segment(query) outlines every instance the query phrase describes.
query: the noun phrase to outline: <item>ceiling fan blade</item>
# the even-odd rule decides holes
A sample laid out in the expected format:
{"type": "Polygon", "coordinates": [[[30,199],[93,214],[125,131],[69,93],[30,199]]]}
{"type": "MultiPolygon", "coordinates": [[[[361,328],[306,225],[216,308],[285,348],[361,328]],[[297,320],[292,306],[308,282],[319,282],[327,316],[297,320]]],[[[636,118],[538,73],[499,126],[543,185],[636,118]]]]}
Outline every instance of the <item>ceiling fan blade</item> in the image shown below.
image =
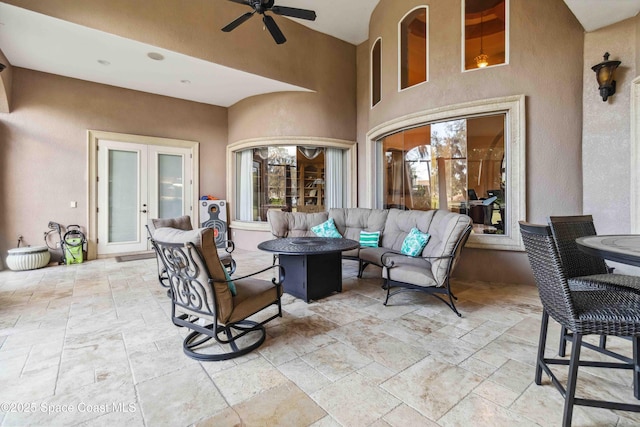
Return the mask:
{"type": "Polygon", "coordinates": [[[280,15],[313,21],[316,19],[316,15],[315,11],[303,9],[289,7],[283,6],[275,6],[270,9],[273,13],[280,15]]]}
{"type": "Polygon", "coordinates": [[[263,15],[263,21],[265,25],[271,34],[277,44],[281,44],[287,41],[285,37],[272,17],[267,15],[263,15]]]}
{"type": "Polygon", "coordinates": [[[228,0],[230,1],[241,4],[245,4],[246,5],[251,6],[251,3],[247,0],[228,0]]]}
{"type": "Polygon", "coordinates": [[[241,16],[230,23],[223,28],[222,29],[223,32],[230,32],[241,24],[246,21],[254,15],[255,11],[253,12],[248,12],[242,15],[241,16]]]}

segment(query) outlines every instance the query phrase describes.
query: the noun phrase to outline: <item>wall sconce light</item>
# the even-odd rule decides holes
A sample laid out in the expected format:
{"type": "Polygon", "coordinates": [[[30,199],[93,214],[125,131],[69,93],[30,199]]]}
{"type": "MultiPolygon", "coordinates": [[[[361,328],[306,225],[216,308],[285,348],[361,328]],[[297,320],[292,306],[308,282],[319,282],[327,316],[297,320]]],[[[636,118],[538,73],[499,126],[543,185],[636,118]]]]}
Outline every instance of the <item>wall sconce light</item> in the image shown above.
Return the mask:
{"type": "Polygon", "coordinates": [[[609,53],[607,52],[603,55],[604,61],[592,67],[592,70],[596,73],[596,77],[598,82],[600,95],[605,103],[609,96],[615,95],[616,81],[612,79],[614,71],[621,63],[621,61],[609,61],[609,53]]]}

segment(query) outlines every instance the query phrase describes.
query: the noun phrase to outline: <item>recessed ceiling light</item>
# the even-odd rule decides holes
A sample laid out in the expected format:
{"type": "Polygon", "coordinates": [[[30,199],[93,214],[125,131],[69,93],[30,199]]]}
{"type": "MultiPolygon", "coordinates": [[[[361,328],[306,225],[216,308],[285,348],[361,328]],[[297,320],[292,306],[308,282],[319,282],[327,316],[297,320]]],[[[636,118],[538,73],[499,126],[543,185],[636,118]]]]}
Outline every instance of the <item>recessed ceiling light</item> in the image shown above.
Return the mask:
{"type": "Polygon", "coordinates": [[[109,61],[101,59],[97,60],[98,63],[104,66],[109,66],[111,63],[109,61]]]}
{"type": "Polygon", "coordinates": [[[184,79],[179,81],[182,83],[185,84],[190,84],[191,82],[190,80],[184,79]]]}
{"type": "Polygon", "coordinates": [[[164,56],[161,54],[157,52],[150,52],[146,55],[151,59],[159,61],[164,60],[164,56]]]}

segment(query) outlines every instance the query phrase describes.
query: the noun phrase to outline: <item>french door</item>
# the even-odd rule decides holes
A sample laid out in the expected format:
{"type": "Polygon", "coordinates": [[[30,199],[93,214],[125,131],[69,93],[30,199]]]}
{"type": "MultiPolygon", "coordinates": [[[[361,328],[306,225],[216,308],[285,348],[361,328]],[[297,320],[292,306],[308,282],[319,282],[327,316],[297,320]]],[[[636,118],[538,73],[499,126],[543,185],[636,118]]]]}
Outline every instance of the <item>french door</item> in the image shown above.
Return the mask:
{"type": "Polygon", "coordinates": [[[97,230],[97,255],[145,251],[149,250],[145,226],[150,218],[166,218],[192,214],[192,149],[188,148],[132,143],[100,139],[98,143],[97,170],[97,230]]]}

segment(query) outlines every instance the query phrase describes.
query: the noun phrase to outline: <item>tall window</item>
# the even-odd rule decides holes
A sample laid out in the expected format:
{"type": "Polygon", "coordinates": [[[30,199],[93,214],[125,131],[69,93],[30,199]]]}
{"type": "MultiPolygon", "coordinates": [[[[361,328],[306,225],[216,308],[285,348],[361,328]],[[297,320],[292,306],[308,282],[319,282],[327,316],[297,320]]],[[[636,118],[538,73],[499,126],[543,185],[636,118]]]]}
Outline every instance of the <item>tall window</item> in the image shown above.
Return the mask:
{"type": "Polygon", "coordinates": [[[399,25],[399,49],[400,57],[399,59],[400,89],[404,89],[423,82],[427,81],[427,7],[421,6],[409,12],[402,20],[399,25]]]}
{"type": "Polygon", "coordinates": [[[381,38],[378,38],[375,42],[372,49],[371,56],[371,107],[375,106],[381,99],[381,38]]]}
{"type": "Polygon", "coordinates": [[[383,155],[383,207],[420,210],[445,209],[470,215],[474,222],[474,232],[485,234],[504,234],[506,218],[507,188],[505,169],[505,127],[506,113],[492,115],[436,122],[398,132],[381,139],[380,144],[383,155]]]}
{"type": "Polygon", "coordinates": [[[464,69],[469,70],[507,63],[507,58],[507,22],[508,0],[464,0],[464,69]]]}
{"type": "Polygon", "coordinates": [[[321,212],[329,209],[347,206],[348,171],[347,151],[339,148],[313,146],[276,145],[249,148],[235,153],[236,164],[235,215],[236,220],[251,222],[256,221],[266,221],[267,210],[276,209],[291,212],[321,212]]]}

